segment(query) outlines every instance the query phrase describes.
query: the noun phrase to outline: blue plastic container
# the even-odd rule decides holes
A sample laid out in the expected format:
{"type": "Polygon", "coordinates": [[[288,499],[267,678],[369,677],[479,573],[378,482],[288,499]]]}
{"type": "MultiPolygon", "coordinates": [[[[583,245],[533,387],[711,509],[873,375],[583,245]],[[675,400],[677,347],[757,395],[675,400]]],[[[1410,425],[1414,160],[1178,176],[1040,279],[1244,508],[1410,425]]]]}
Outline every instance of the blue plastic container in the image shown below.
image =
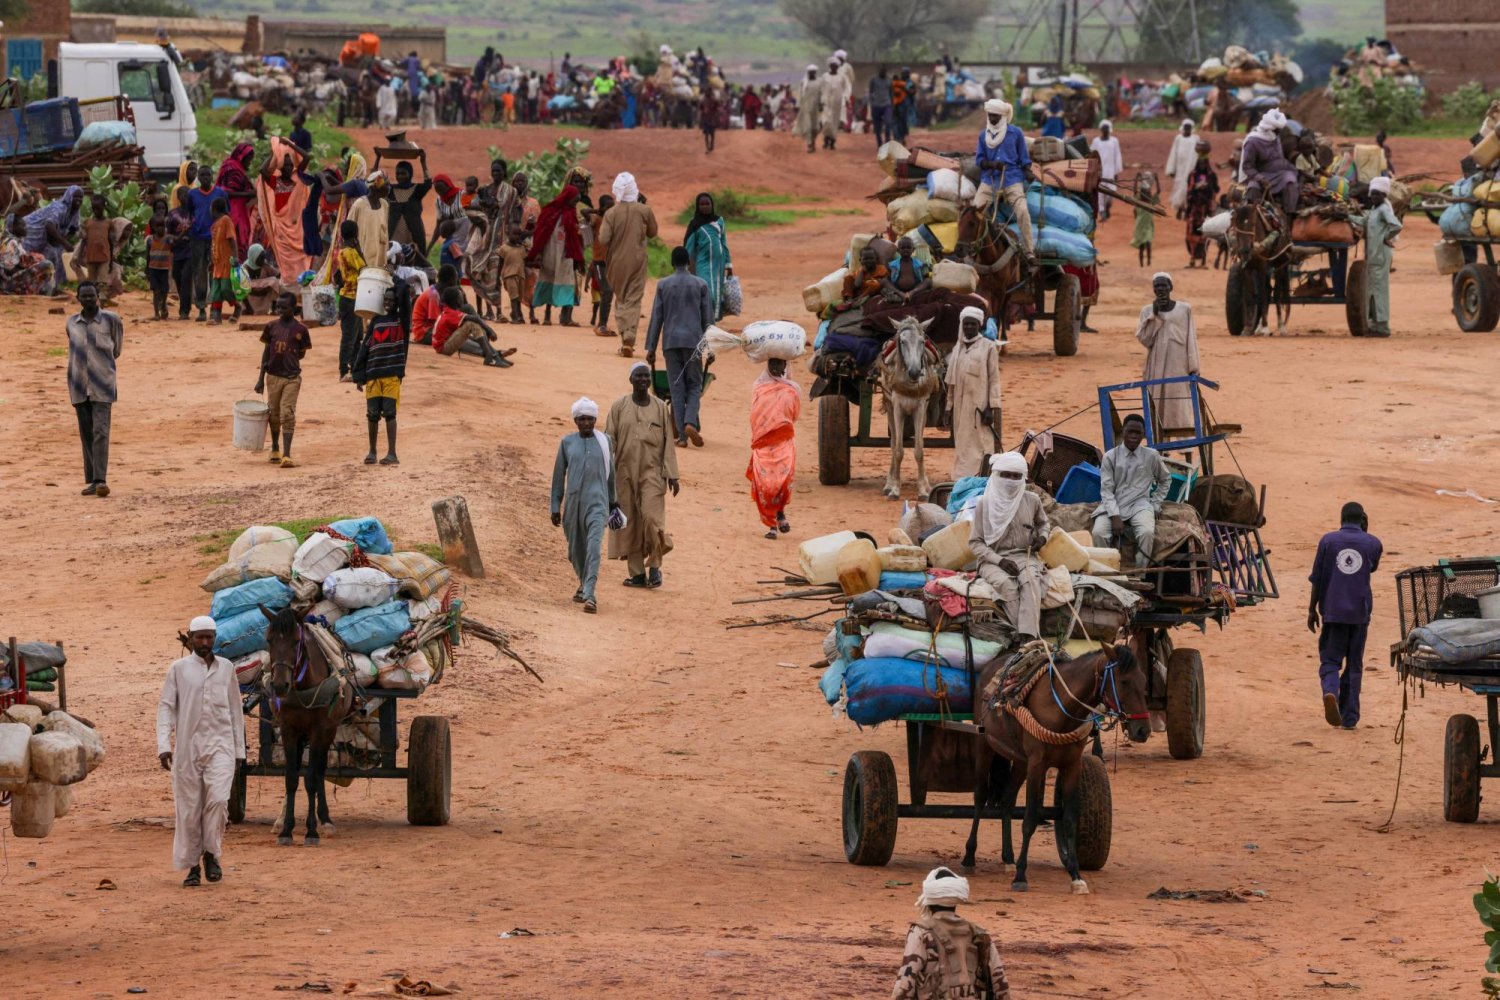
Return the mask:
{"type": "Polygon", "coordinates": [[[1055,497],[1057,502],[1063,504],[1088,503],[1098,503],[1101,499],[1101,474],[1098,466],[1085,462],[1076,465],[1065,475],[1055,497]]]}

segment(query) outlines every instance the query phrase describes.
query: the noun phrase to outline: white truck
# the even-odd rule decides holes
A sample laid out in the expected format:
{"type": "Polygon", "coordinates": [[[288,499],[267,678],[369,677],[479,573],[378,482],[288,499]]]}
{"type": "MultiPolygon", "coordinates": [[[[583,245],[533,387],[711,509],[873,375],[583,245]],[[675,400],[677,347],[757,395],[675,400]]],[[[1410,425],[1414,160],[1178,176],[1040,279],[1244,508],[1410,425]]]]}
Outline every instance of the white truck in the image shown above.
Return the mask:
{"type": "Polygon", "coordinates": [[[138,144],[143,147],[147,175],[154,178],[174,178],[198,137],[195,112],[174,59],[159,44],[123,43],[60,43],[58,60],[59,96],[88,100],[120,96],[128,100],[135,122],[138,144]]]}

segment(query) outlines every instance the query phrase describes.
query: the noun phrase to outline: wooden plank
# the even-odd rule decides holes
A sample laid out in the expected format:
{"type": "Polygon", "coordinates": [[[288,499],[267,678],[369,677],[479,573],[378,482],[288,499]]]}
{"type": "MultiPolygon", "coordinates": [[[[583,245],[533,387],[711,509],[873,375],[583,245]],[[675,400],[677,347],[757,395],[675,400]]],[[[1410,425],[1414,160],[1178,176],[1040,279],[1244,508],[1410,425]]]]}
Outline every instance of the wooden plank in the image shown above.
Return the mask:
{"type": "Polygon", "coordinates": [[[459,496],[452,496],[433,503],[432,508],[440,543],[446,564],[451,568],[477,579],[484,579],[485,573],[465,498],[459,496]]]}

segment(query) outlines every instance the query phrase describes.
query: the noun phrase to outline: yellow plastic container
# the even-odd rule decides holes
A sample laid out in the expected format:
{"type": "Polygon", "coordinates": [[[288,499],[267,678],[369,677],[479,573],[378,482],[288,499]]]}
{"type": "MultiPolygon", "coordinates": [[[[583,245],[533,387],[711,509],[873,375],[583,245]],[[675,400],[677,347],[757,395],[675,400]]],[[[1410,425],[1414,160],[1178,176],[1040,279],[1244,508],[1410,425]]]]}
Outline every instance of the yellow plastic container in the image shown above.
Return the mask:
{"type": "Polygon", "coordinates": [[[804,578],[813,586],[838,582],[838,557],[842,548],[857,537],[851,529],[805,540],[798,548],[799,567],[804,578]]]}
{"type": "Polygon", "coordinates": [[[859,538],[847,543],[840,551],[837,557],[837,578],[843,593],[848,596],[865,593],[878,587],[881,570],[881,558],[874,544],[867,539],[859,538]]]}
{"type": "Polygon", "coordinates": [[[1472,148],[1470,155],[1480,168],[1488,168],[1500,160],[1500,132],[1491,132],[1472,148]]]}
{"type": "Polygon", "coordinates": [[[1039,552],[1039,556],[1048,567],[1065,566],[1071,572],[1080,572],[1089,565],[1089,550],[1067,532],[1055,526],[1048,539],[1039,552]]]}
{"type": "Polygon", "coordinates": [[[972,525],[972,521],[966,519],[956,521],[927,537],[920,546],[926,551],[929,561],[933,567],[958,571],[975,560],[969,546],[972,525]]]}

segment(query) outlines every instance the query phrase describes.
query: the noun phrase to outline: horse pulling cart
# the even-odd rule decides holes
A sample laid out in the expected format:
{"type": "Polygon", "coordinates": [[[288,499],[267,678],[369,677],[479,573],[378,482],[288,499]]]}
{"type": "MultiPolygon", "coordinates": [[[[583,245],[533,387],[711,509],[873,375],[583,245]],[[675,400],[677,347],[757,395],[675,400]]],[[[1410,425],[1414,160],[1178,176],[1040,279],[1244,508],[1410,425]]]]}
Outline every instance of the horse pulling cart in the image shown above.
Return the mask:
{"type": "Polygon", "coordinates": [[[1478,819],[1482,779],[1500,777],[1500,700],[1500,651],[1465,659],[1444,658],[1412,631],[1441,620],[1474,618],[1480,613],[1478,596],[1500,584],[1500,557],[1442,560],[1437,565],[1403,570],[1396,577],[1402,639],[1390,647],[1391,664],[1402,682],[1456,686],[1485,697],[1487,743],[1482,739],[1480,722],[1470,713],[1453,714],[1447,721],[1444,740],[1443,791],[1443,817],[1448,822],[1473,823],[1478,819]]]}
{"type": "Polygon", "coordinates": [[[1364,337],[1368,330],[1365,261],[1351,258],[1361,243],[1359,232],[1350,224],[1325,225],[1318,235],[1339,237],[1334,239],[1299,239],[1295,224],[1289,233],[1280,209],[1266,205],[1243,205],[1236,209],[1228,236],[1231,260],[1226,280],[1225,299],[1226,319],[1231,336],[1254,335],[1268,327],[1273,312],[1280,328],[1287,324],[1293,305],[1344,305],[1347,328],[1352,336],[1364,337]]]}

